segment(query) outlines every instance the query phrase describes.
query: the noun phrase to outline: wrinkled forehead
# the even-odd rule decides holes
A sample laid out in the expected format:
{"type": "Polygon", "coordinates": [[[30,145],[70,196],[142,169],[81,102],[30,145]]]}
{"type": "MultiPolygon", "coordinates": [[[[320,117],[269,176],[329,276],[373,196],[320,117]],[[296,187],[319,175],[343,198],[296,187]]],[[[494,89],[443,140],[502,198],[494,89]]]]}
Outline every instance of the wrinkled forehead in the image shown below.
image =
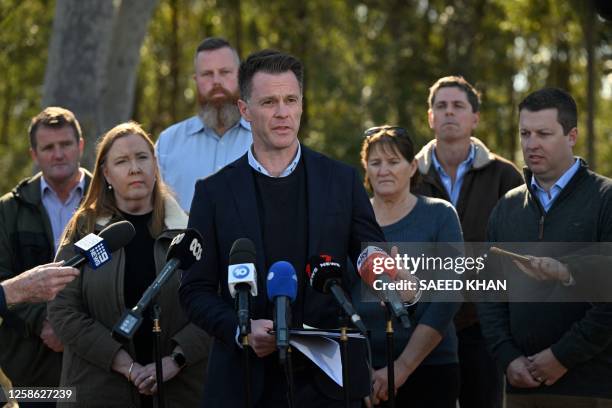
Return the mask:
{"type": "Polygon", "coordinates": [[[519,114],[519,127],[522,129],[528,129],[533,130],[547,128],[556,128],[562,125],[558,121],[558,108],[547,108],[537,111],[533,111],[526,109],[522,109],[519,114]]]}
{"type": "Polygon", "coordinates": [[[229,68],[237,70],[240,63],[239,58],[235,51],[228,47],[219,48],[219,49],[199,51],[195,58],[195,64],[196,70],[218,69],[223,68],[229,68]]]}
{"type": "Polygon", "coordinates": [[[467,92],[459,87],[454,85],[450,85],[439,88],[434,95],[432,103],[433,104],[440,102],[455,102],[459,101],[469,103],[467,92]]]}
{"type": "Polygon", "coordinates": [[[261,98],[261,97],[276,96],[286,96],[290,95],[301,96],[301,90],[297,78],[291,70],[280,73],[271,73],[263,71],[259,71],[254,74],[251,81],[251,96],[261,98]]]}

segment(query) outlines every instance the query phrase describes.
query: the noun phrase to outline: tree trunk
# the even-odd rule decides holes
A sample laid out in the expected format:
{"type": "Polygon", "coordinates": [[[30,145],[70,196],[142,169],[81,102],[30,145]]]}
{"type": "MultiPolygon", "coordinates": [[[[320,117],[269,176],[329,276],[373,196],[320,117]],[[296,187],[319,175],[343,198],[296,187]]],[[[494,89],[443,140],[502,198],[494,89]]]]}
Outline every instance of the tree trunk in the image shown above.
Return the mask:
{"type": "Polygon", "coordinates": [[[132,113],[137,73],[140,60],[140,49],[145,37],[150,19],[157,4],[157,0],[141,0],[137,1],[125,0],[120,3],[114,21],[106,67],[103,78],[99,120],[96,137],[117,124],[128,120],[132,117],[132,113]]]}
{"type": "Polygon", "coordinates": [[[136,71],[139,61],[139,53],[149,20],[158,0],[128,1],[121,1],[115,10],[115,2],[104,0],[74,1],[69,0],[57,0],[44,82],[42,103],[43,107],[55,105],[62,106],[74,112],[82,127],[86,141],[86,147],[82,162],[84,166],[91,168],[94,158],[95,140],[106,130],[115,124],[130,118],[134,93],[136,71]]]}

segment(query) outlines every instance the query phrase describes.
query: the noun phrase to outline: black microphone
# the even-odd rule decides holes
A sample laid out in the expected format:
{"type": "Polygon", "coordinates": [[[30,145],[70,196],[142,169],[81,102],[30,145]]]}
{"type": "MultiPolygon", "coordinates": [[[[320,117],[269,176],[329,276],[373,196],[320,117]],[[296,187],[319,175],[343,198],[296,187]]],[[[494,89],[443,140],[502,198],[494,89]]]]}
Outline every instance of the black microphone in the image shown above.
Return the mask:
{"type": "Polygon", "coordinates": [[[142,322],[142,315],[144,311],[158,294],[162,287],[169,279],[175,270],[179,268],[184,269],[188,268],[202,257],[202,238],[199,232],[194,229],[186,229],[175,237],[172,241],[168,250],[166,258],[167,262],[154,281],[147,289],[137,304],[130,310],[126,311],[122,317],[113,329],[112,336],[117,340],[123,342],[127,342],[132,339],[136,331],[142,322]]]}
{"type": "Polygon", "coordinates": [[[228,270],[228,287],[232,298],[237,298],[237,312],[241,337],[250,333],[250,313],[249,308],[250,296],[257,296],[257,278],[255,265],[256,259],[255,245],[250,239],[244,238],[240,238],[234,242],[230,250],[228,270]]]}
{"type": "Polygon", "coordinates": [[[99,255],[103,257],[106,256],[108,261],[108,253],[111,253],[125,246],[132,240],[135,235],[135,230],[132,224],[128,221],[119,221],[108,226],[101,231],[97,236],[94,234],[89,234],[85,237],[77,242],[75,246],[80,253],[67,260],[63,265],[78,268],[88,261],[95,268],[101,265],[92,262],[92,252],[94,256],[99,255]],[[93,245],[81,244],[86,240],[93,238],[102,239],[105,246],[101,253],[96,254],[95,250],[98,246],[98,241],[93,245]]]}
{"type": "Polygon", "coordinates": [[[341,265],[330,257],[325,255],[312,257],[306,267],[306,271],[311,287],[317,291],[326,294],[331,293],[342,308],[344,312],[358,329],[365,335],[367,335],[367,329],[360,317],[355,311],[353,306],[346,296],[341,286],[342,278],[342,270],[341,265]]]}

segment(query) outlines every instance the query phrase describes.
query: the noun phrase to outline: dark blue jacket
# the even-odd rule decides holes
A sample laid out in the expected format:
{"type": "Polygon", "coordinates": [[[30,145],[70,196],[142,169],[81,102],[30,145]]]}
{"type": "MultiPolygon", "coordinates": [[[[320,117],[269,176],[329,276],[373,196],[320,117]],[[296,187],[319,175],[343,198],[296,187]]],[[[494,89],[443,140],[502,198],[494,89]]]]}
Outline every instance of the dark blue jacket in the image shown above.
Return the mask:
{"type": "MultiPolygon", "coordinates": [[[[255,244],[257,255],[258,295],[251,302],[251,319],[266,318],[266,273],[263,256],[264,251],[253,174],[246,155],[211,176],[197,182],[188,225],[200,231],[204,241],[204,257],[183,274],[180,292],[181,301],[191,320],[204,329],[214,338],[208,369],[208,382],[205,388],[204,404],[208,407],[227,406],[242,406],[242,354],[235,341],[237,317],[227,284],[227,268],[231,246],[238,238],[250,238],[255,244]]],[[[308,225],[308,255],[326,253],[338,260],[350,259],[355,265],[363,243],[385,241],[382,232],[376,221],[370,202],[355,169],[301,146],[306,174],[308,225]]],[[[296,300],[291,308],[301,310],[303,321],[293,321],[294,326],[308,325],[324,328],[337,327],[338,307],[332,297],[315,292],[307,286],[303,297],[296,300]]],[[[251,365],[254,402],[259,399],[263,390],[263,366],[261,359],[253,358],[251,365]]],[[[303,279],[304,271],[297,271],[299,280],[303,279]]]]}

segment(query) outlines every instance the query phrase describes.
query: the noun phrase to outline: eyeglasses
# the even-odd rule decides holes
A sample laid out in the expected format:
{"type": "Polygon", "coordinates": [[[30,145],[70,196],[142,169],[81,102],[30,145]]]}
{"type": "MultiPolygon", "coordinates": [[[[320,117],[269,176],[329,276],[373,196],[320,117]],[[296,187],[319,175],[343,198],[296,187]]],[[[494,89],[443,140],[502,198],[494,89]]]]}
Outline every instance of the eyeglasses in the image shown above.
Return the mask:
{"type": "Polygon", "coordinates": [[[405,137],[409,136],[407,131],[404,127],[394,126],[385,125],[383,126],[378,126],[372,127],[364,131],[363,137],[368,138],[384,130],[385,133],[390,132],[394,132],[396,136],[405,137]]]}

